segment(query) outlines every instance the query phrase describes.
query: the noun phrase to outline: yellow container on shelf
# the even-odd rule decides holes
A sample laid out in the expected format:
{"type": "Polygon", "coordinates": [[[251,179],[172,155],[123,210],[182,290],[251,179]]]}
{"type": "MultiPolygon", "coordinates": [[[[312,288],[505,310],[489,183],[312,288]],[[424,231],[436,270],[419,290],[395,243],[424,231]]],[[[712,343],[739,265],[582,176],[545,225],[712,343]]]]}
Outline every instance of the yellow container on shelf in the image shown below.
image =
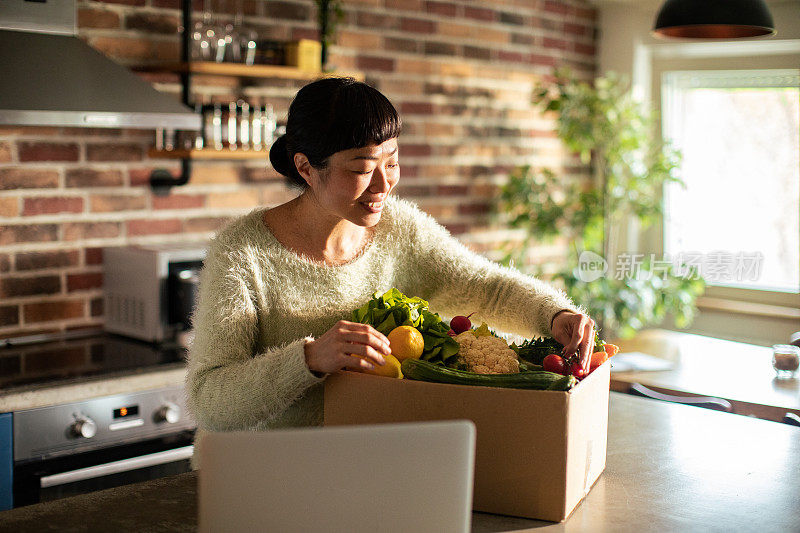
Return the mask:
{"type": "Polygon", "coordinates": [[[322,67],[321,62],[321,43],[317,41],[305,39],[300,39],[302,40],[286,43],[286,64],[307,72],[320,72],[322,67]]]}

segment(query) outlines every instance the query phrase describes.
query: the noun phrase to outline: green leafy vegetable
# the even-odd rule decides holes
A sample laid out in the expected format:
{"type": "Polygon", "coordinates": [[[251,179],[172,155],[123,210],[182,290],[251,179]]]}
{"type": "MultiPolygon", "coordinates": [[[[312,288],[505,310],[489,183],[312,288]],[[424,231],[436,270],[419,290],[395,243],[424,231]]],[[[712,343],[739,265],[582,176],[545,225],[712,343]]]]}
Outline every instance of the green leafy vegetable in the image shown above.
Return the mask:
{"type": "MultiPolygon", "coordinates": [[[[515,343],[510,346],[517,354],[520,360],[535,365],[542,365],[544,358],[550,354],[561,354],[564,346],[552,338],[546,337],[537,339],[525,340],[519,347],[515,343]]],[[[598,332],[595,330],[595,341],[593,351],[604,351],[604,343],[601,339],[598,332]]]]}
{"type": "Polygon", "coordinates": [[[424,340],[424,348],[421,359],[436,363],[453,364],[459,351],[459,345],[453,338],[448,335],[449,326],[442,321],[438,314],[429,311],[427,301],[418,297],[408,297],[395,288],[393,288],[383,294],[376,292],[371,300],[352,312],[352,321],[369,324],[386,336],[396,327],[404,325],[412,326],[419,330],[424,340]]]}

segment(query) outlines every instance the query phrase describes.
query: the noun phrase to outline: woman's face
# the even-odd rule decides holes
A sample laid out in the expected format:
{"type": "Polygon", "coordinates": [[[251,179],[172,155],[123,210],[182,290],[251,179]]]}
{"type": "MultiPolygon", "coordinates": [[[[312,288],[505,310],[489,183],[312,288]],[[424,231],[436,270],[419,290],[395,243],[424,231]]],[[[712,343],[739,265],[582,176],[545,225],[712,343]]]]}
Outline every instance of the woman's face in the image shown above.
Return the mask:
{"type": "Polygon", "coordinates": [[[379,145],[374,145],[341,151],[330,156],[327,169],[319,171],[309,166],[305,169],[297,168],[304,174],[308,173],[307,179],[311,190],[322,208],[330,214],[346,219],[355,224],[364,227],[374,226],[380,219],[385,199],[399,180],[399,156],[397,139],[393,138],[379,145]]]}

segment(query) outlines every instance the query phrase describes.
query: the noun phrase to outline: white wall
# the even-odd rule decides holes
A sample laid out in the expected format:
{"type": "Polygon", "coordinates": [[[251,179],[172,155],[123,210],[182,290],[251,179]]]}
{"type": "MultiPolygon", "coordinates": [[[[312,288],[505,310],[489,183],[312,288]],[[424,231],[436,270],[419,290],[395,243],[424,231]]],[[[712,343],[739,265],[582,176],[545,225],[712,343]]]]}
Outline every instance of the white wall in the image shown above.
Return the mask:
{"type": "MultiPolygon", "coordinates": [[[[632,80],[634,93],[639,99],[659,109],[659,88],[653,80],[660,70],[671,62],[689,58],[705,60],[707,68],[753,68],[752,63],[762,62],[765,68],[780,68],[773,63],[789,64],[789,68],[800,68],[800,0],[767,0],[776,25],[777,34],[773,37],[730,41],[691,41],[655,39],[650,33],[662,0],[593,0],[599,10],[599,48],[598,71],[601,75],[610,71],[626,75],[632,80]]],[[[800,322],[797,317],[748,314],[741,309],[737,313],[701,306],[700,313],[688,331],[766,345],[779,342],[788,342],[791,333],[800,329],[800,322]]],[[[661,253],[661,226],[657,224],[648,230],[642,230],[635,221],[631,221],[620,229],[620,244],[616,251],[661,253]]],[[[800,308],[800,298],[786,294],[775,300],[771,295],[748,297],[754,303],[800,308]]],[[[705,294],[717,298],[736,298],[742,296],[720,291],[715,287],[705,294]]],[[[781,313],[780,308],[767,306],[759,307],[761,311],[781,313]]],[[[671,321],[664,324],[668,329],[673,327],[671,321]]]]}

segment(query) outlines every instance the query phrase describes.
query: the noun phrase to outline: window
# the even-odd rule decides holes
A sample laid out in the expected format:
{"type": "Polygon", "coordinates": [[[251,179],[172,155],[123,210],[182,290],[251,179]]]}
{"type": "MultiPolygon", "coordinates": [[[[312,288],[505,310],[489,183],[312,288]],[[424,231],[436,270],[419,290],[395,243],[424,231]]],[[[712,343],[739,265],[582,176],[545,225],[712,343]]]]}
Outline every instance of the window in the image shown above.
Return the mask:
{"type": "Polygon", "coordinates": [[[800,292],[800,69],[765,69],[761,70],[684,70],[663,72],[661,77],[662,125],[664,135],[683,155],[680,174],[687,188],[672,184],[664,190],[663,252],[673,260],[679,259],[698,266],[709,285],[725,287],[794,293],[800,292]]]}

